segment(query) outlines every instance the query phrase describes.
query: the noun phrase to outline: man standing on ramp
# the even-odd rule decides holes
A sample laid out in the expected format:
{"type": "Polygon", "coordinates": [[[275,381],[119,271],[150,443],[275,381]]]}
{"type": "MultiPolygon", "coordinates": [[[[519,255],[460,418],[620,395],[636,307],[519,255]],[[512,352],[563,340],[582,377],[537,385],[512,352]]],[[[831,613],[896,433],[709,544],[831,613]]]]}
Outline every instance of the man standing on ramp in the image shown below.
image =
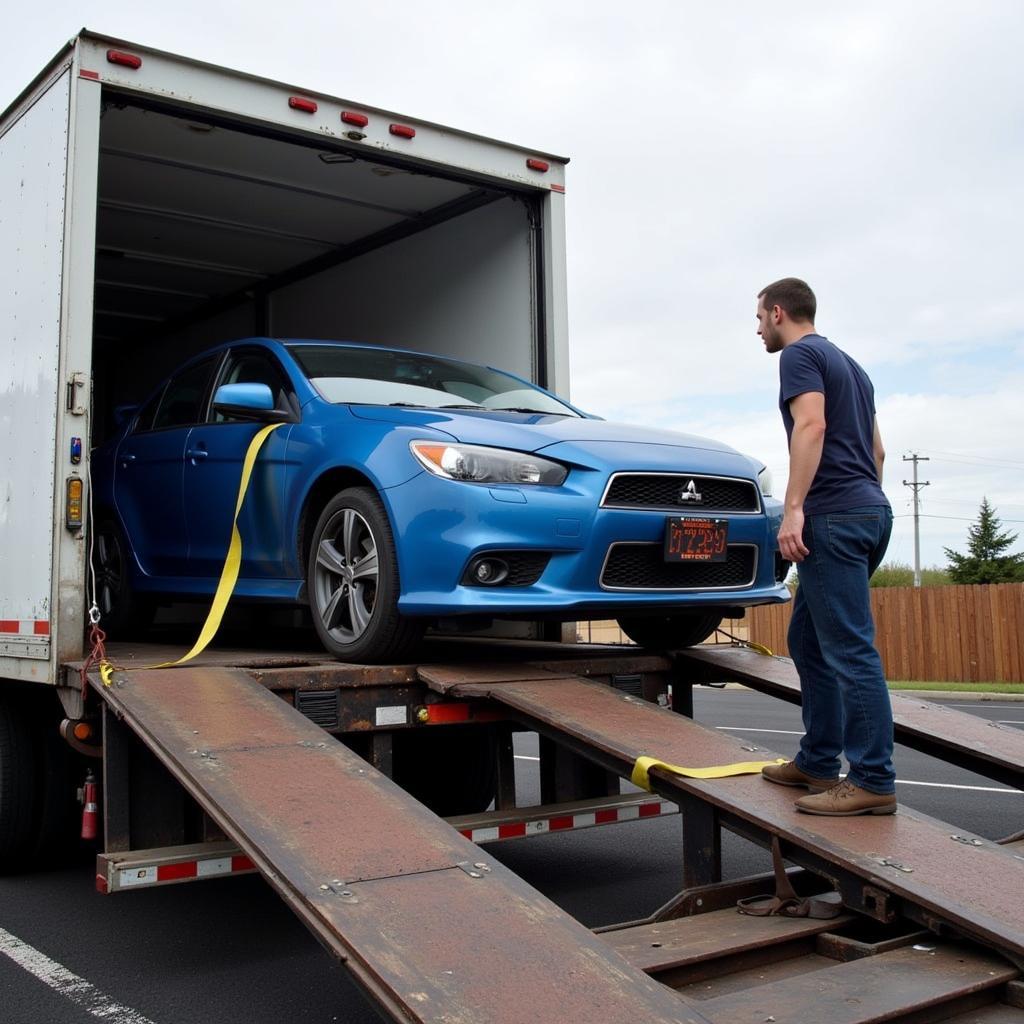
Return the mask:
{"type": "Polygon", "coordinates": [[[868,579],[884,557],[892,526],[892,512],[881,486],[884,452],[875,416],[873,385],[856,361],[815,331],[816,298],[807,283],[792,277],[768,284],[757,296],[758,331],[769,354],[780,353],[780,409],[789,440],[790,460],[783,521],[777,538],[782,556],[796,564],[799,580],[788,633],[789,649],[801,679],[804,734],[795,761],[762,769],[766,781],[812,791],[795,802],[799,811],[822,815],[892,814],[896,809],[892,709],[879,655],[875,647],[868,579]],[[850,765],[847,778],[839,781],[840,756],[844,751],[850,765]]]}

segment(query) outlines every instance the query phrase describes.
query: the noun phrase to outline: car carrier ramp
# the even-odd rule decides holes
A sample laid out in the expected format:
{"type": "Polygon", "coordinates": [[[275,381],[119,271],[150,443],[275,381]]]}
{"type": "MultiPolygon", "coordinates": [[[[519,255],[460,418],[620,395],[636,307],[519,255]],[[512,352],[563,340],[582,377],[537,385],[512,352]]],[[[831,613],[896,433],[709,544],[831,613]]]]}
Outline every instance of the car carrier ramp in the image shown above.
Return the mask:
{"type": "MultiPolygon", "coordinates": [[[[1024,789],[1024,732],[914,696],[891,694],[896,741],[922,752],[1016,788],[1024,789]]],[[[693,682],[739,682],[755,690],[797,704],[802,703],[799,676],[791,659],[773,655],[765,655],[748,648],[709,645],[678,652],[675,665],[693,682]]]]}
{"type": "MultiPolygon", "coordinates": [[[[1024,962],[1024,861],[1006,847],[956,830],[946,823],[903,807],[893,816],[834,818],[805,815],[795,810],[792,790],[768,784],[751,774],[714,780],[689,779],[654,766],[648,775],[654,792],[681,805],[684,822],[684,852],[690,883],[715,882],[720,878],[720,830],[722,826],[765,846],[778,837],[787,858],[834,882],[845,906],[886,922],[899,912],[929,928],[960,933],[1024,962]]],[[[435,691],[453,699],[487,699],[510,711],[524,724],[628,779],[639,757],[652,757],[672,765],[704,767],[771,758],[770,752],[599,683],[538,668],[497,664],[489,666],[423,666],[419,674],[435,691]]]]}
{"type": "Polygon", "coordinates": [[[116,672],[109,687],[90,675],[92,686],[236,844],[330,952],[343,961],[373,1000],[394,1020],[454,1024],[515,1024],[574,1021],[613,1024],[704,1022],[707,1018],[459,834],[380,773],[239,668],[201,667],[116,672]]]}

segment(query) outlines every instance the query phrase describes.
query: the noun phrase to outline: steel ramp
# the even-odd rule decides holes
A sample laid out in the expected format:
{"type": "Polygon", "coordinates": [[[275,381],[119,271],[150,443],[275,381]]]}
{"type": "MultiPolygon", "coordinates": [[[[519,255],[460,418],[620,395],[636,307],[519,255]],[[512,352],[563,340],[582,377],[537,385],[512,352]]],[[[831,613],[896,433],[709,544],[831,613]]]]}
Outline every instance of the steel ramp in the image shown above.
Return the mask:
{"type": "Polygon", "coordinates": [[[118,671],[110,688],[90,676],[92,686],[249,858],[328,950],[343,961],[373,1000],[395,1020],[452,1024],[537,1024],[590,1021],[612,1024],[650,1022],[707,1024],[707,1019],[466,839],[371,766],[240,670],[219,667],[118,671]]]}
{"type": "MultiPolygon", "coordinates": [[[[1016,788],[1024,788],[1024,731],[1006,727],[924,699],[893,693],[891,697],[896,738],[898,742],[1016,788]]],[[[706,646],[678,652],[675,663],[697,682],[739,682],[753,689],[797,704],[801,703],[800,680],[793,662],[787,658],[763,655],[749,648],[706,646]]]]}
{"type": "MultiPolygon", "coordinates": [[[[1024,861],[1003,846],[966,834],[932,817],[902,807],[897,815],[844,818],[805,815],[795,810],[793,790],[768,784],[754,775],[707,781],[686,779],[656,768],[649,773],[656,793],[683,802],[685,839],[688,804],[714,811],[718,823],[764,844],[773,835],[783,840],[787,858],[836,881],[848,906],[887,920],[898,910],[932,927],[950,926],[1017,959],[1024,959],[1024,861]]],[[[692,768],[771,758],[772,753],[604,685],[525,666],[421,666],[420,677],[437,692],[459,699],[481,698],[495,701],[527,725],[628,779],[637,757],[646,756],[692,768]]]]}

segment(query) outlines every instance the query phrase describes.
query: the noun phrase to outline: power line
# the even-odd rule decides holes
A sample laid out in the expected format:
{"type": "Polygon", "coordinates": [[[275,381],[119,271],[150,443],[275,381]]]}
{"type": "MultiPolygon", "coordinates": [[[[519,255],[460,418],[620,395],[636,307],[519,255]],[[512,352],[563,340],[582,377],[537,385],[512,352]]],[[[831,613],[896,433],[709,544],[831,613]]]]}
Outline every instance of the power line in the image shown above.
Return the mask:
{"type": "Polygon", "coordinates": [[[935,450],[925,449],[925,451],[931,451],[934,456],[939,456],[935,461],[940,461],[971,465],[993,465],[1004,468],[1006,467],[1024,469],[1024,464],[1006,459],[998,459],[969,455],[961,453],[954,453],[940,452],[935,450]]]}
{"type": "MultiPolygon", "coordinates": [[[[976,522],[978,517],[972,518],[937,515],[934,514],[920,513],[920,518],[924,518],[966,522],[976,522]]],[[[1024,524],[1024,519],[1004,519],[1000,516],[999,520],[1000,524],[1005,523],[1024,524]]],[[[912,518],[914,513],[910,513],[902,515],[894,515],[893,519],[904,518],[912,518]]]]}

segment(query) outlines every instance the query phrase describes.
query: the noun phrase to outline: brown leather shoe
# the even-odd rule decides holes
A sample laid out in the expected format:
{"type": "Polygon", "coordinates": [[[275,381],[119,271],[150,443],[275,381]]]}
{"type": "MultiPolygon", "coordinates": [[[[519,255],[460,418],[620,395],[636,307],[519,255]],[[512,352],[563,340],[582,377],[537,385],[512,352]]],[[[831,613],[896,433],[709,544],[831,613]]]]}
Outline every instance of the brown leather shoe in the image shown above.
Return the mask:
{"type": "Polygon", "coordinates": [[[818,794],[801,797],[796,802],[797,809],[806,813],[829,816],[886,815],[895,813],[897,806],[896,795],[886,794],[876,794],[863,789],[844,779],[842,782],[818,794]]]}
{"type": "Polygon", "coordinates": [[[786,786],[807,788],[813,793],[819,793],[839,783],[839,778],[825,779],[816,778],[805,773],[796,766],[795,761],[790,761],[779,765],[767,765],[762,768],[762,775],[767,781],[786,786]]]}

